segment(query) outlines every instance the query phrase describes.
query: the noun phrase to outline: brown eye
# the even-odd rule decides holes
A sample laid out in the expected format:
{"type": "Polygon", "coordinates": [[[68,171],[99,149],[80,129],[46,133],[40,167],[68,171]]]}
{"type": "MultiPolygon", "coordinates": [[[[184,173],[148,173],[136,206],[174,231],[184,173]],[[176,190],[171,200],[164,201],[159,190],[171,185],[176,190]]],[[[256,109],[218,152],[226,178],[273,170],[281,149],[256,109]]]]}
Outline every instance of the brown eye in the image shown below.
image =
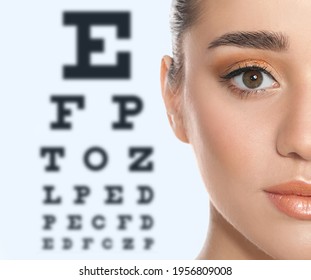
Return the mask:
{"type": "Polygon", "coordinates": [[[245,68],[243,69],[239,69],[235,71],[228,76],[228,80],[230,78],[232,79],[232,83],[238,88],[242,90],[265,90],[271,88],[273,88],[276,84],[277,83],[275,79],[268,73],[263,69],[249,69],[245,68]]]}
{"type": "Polygon", "coordinates": [[[242,79],[244,84],[247,88],[254,89],[259,87],[263,82],[263,76],[261,72],[262,71],[256,70],[252,70],[244,73],[242,79]]]}

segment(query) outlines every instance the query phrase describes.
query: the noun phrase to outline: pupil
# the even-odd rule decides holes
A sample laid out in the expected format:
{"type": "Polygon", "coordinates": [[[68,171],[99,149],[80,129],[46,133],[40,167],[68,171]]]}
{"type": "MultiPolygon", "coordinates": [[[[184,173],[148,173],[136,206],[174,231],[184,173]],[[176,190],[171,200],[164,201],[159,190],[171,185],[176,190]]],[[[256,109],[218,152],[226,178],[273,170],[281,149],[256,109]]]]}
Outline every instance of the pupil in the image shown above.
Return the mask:
{"type": "Polygon", "coordinates": [[[257,70],[250,70],[252,71],[248,71],[243,74],[243,83],[244,83],[246,87],[253,89],[259,87],[263,82],[263,76],[261,72],[257,70]]]}
{"type": "Polygon", "coordinates": [[[252,81],[256,81],[258,79],[257,75],[254,75],[250,77],[252,81]]]}

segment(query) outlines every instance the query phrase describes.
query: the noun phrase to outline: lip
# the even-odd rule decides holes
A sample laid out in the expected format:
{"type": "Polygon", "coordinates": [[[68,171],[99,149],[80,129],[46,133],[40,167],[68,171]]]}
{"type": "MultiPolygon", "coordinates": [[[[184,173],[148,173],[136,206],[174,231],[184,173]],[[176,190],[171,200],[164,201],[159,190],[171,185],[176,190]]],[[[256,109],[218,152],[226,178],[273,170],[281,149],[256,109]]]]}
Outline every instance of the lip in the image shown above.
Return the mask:
{"type": "Polygon", "coordinates": [[[288,216],[298,219],[303,220],[311,220],[311,184],[301,181],[292,181],[269,187],[264,191],[267,193],[269,200],[273,203],[276,208],[288,216]]]}

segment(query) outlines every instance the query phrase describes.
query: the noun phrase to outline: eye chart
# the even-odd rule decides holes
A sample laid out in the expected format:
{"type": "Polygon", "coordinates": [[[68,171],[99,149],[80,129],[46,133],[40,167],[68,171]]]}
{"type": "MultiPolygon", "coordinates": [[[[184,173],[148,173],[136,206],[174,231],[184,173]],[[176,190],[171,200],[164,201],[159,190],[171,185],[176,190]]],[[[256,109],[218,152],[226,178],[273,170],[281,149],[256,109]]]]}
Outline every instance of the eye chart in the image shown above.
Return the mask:
{"type": "Polygon", "coordinates": [[[0,51],[2,81],[1,86],[0,125],[2,132],[0,150],[1,154],[0,219],[1,223],[0,244],[0,259],[128,259],[195,258],[203,242],[208,221],[208,199],[199,175],[190,146],[180,143],[174,136],[169,126],[161,96],[159,72],[161,59],[164,54],[170,54],[171,43],[169,27],[169,1],[125,1],[56,1],[48,3],[36,0],[24,1],[14,0],[1,5],[0,30],[2,35],[0,51]]]}

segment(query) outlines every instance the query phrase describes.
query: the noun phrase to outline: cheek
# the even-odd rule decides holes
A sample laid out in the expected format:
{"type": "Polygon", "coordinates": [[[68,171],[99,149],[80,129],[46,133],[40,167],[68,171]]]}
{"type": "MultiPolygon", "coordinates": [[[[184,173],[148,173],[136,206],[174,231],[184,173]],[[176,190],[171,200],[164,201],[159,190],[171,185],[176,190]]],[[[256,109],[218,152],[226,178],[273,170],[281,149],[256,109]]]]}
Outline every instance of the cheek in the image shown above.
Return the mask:
{"type": "Polygon", "coordinates": [[[209,91],[197,91],[188,92],[189,99],[186,104],[192,104],[188,107],[187,114],[187,126],[189,133],[189,139],[195,153],[201,173],[211,201],[218,211],[236,228],[240,230],[251,227],[255,230],[254,226],[250,224],[254,217],[254,212],[258,215],[259,206],[254,209],[249,207],[249,205],[255,206],[259,203],[254,197],[254,193],[258,192],[258,188],[262,184],[263,172],[266,165],[265,154],[266,153],[261,144],[269,141],[267,135],[262,129],[262,122],[258,122],[254,125],[255,118],[251,116],[247,116],[247,110],[244,110],[237,105],[238,102],[245,102],[231,97],[226,93],[216,91],[207,90],[209,91]],[[240,209],[248,209],[248,211],[242,210],[240,209]]]}
{"type": "Polygon", "coordinates": [[[193,91],[186,92],[189,99],[186,104],[190,105],[186,111],[187,119],[187,126],[189,133],[189,138],[195,152],[199,167],[211,201],[218,210],[230,223],[243,232],[250,238],[265,230],[267,223],[265,217],[271,210],[263,192],[262,188],[267,186],[278,180],[275,176],[279,176],[275,166],[279,166],[279,160],[275,148],[275,141],[280,115],[276,113],[276,102],[269,100],[242,100],[231,95],[223,88],[218,87],[202,88],[198,87],[199,83],[192,85],[193,91]],[[254,219],[259,222],[253,224],[254,219]]]}
{"type": "Polygon", "coordinates": [[[239,100],[221,92],[215,92],[205,97],[199,94],[193,99],[191,111],[187,113],[193,115],[189,118],[191,122],[189,125],[191,133],[190,139],[196,153],[202,174],[208,186],[212,184],[217,184],[219,180],[226,183],[243,185],[260,180],[267,167],[266,162],[272,154],[273,148],[273,123],[269,122],[262,112],[252,106],[248,107],[245,100],[239,100]]]}

